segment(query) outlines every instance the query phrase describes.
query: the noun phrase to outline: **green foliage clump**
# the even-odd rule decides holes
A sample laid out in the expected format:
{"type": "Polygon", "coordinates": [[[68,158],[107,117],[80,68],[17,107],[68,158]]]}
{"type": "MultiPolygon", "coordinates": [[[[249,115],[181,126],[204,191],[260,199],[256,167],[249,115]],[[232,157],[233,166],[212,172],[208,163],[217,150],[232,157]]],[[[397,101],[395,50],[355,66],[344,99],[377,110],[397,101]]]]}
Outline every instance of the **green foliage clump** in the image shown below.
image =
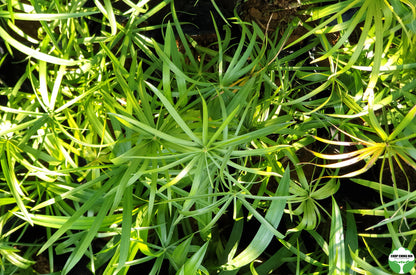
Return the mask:
{"type": "Polygon", "coordinates": [[[311,273],[335,274],[358,273],[389,274],[387,256],[394,248],[405,247],[412,251],[415,242],[414,225],[415,185],[412,178],[416,169],[415,77],[416,13],[412,1],[349,0],[334,4],[319,0],[308,4],[301,17],[271,33],[252,22],[243,22],[236,13],[221,29],[213,19],[217,41],[211,45],[201,45],[184,32],[173,0],[155,1],[40,1],[2,1],[0,13],[0,36],[7,50],[1,60],[4,69],[8,57],[22,58],[23,72],[12,85],[1,79],[0,95],[8,99],[0,108],[0,271],[3,275],[34,273],[37,254],[48,258],[50,273],[67,274],[87,258],[86,268],[95,274],[124,274],[136,267],[150,274],[268,274],[274,271],[290,274],[311,273]],[[342,193],[347,186],[362,187],[376,199],[362,202],[358,193],[351,197],[342,193]],[[151,25],[152,18],[163,12],[169,15],[158,25],[151,25]],[[288,40],[300,24],[306,30],[300,38],[288,40]],[[42,228],[43,235],[33,237],[33,228],[42,228]],[[362,214],[372,218],[362,227],[362,214]],[[61,255],[66,255],[61,268],[57,262],[61,255]],[[35,25],[36,33],[27,29],[27,24],[35,25]],[[338,36],[336,41],[327,40],[330,34],[338,36]],[[155,35],[161,33],[164,39],[158,40],[155,35]]]}

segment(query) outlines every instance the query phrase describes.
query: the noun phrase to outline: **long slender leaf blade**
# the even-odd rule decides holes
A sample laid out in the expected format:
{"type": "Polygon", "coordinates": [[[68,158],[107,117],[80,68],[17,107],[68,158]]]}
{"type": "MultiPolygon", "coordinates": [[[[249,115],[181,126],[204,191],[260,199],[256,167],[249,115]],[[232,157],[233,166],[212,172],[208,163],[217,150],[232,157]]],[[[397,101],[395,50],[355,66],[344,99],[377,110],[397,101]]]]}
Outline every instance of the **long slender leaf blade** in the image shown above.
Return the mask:
{"type": "Polygon", "coordinates": [[[191,64],[194,68],[198,67],[195,57],[191,50],[189,46],[189,44],[182,29],[181,24],[178,18],[176,10],[174,5],[174,1],[172,1],[171,4],[171,10],[174,24],[178,34],[181,42],[185,50],[186,55],[189,59],[191,64]]]}
{"type": "Polygon", "coordinates": [[[83,62],[85,62],[85,60],[70,60],[64,59],[57,57],[38,51],[27,46],[18,41],[12,37],[0,26],[0,37],[1,37],[8,43],[14,47],[18,50],[27,55],[46,62],[54,64],[61,65],[71,66],[78,65],[83,62]]]}
{"type": "Polygon", "coordinates": [[[199,160],[199,157],[194,157],[181,171],[175,178],[168,182],[159,189],[158,192],[162,192],[172,186],[179,182],[181,179],[188,175],[191,169],[194,168],[195,163],[199,160]]]}
{"type": "Polygon", "coordinates": [[[105,201],[100,209],[97,214],[93,222],[88,230],[84,232],[84,235],[79,244],[71,254],[66,263],[62,271],[62,274],[67,274],[79,261],[85,253],[90,245],[93,239],[96,235],[103,221],[111,206],[111,201],[110,203],[111,197],[105,201]]]}
{"type": "Polygon", "coordinates": [[[332,209],[331,224],[329,244],[329,270],[332,271],[331,274],[345,274],[347,270],[345,258],[346,257],[345,250],[343,224],[340,211],[335,199],[333,197],[332,202],[332,209]]]}
{"type": "Polygon", "coordinates": [[[320,158],[330,160],[337,160],[350,158],[364,153],[368,151],[368,147],[364,148],[350,152],[346,153],[336,154],[325,154],[313,151],[305,147],[306,150],[310,152],[314,155],[320,158]]]}
{"type": "MultiPolygon", "coordinates": [[[[162,72],[162,76],[163,90],[164,94],[171,103],[173,103],[173,101],[171,92],[171,77],[169,63],[165,62],[163,62],[162,72]]],[[[168,22],[168,24],[166,28],[165,33],[164,42],[165,40],[164,49],[164,53],[165,53],[167,57],[171,57],[171,53],[173,50],[171,46],[173,45],[172,41],[174,38],[174,36],[172,28],[170,22],[168,22]]]]}
{"type": "Polygon", "coordinates": [[[201,145],[202,145],[202,141],[196,136],[174,107],[164,95],[155,87],[151,84],[151,83],[147,82],[146,83],[150,88],[159,98],[163,104],[166,109],[167,109],[169,113],[187,135],[195,142],[201,145]]]}
{"type": "Polygon", "coordinates": [[[174,250],[172,253],[171,258],[172,256],[173,261],[177,266],[177,267],[181,266],[186,262],[188,253],[189,253],[190,249],[191,242],[193,238],[192,234],[190,237],[186,238],[186,240],[181,242],[174,250]]]}
{"type": "Polygon", "coordinates": [[[142,131],[142,130],[151,134],[155,136],[170,142],[185,146],[195,147],[197,144],[191,141],[178,138],[174,137],[150,126],[133,119],[130,118],[119,114],[110,114],[118,118],[122,123],[136,131],[142,131]]]}
{"type": "Polygon", "coordinates": [[[123,208],[123,218],[120,245],[120,251],[118,264],[116,273],[124,267],[126,262],[128,258],[130,248],[132,224],[133,201],[132,199],[133,193],[132,195],[133,188],[131,184],[129,187],[127,187],[124,193],[123,208]]]}
{"type": "Polygon", "coordinates": [[[202,121],[203,125],[202,130],[202,143],[205,147],[207,145],[209,136],[208,129],[209,119],[208,108],[205,99],[204,99],[201,94],[202,107],[203,105],[202,114],[202,121]]]}
{"type": "Polygon", "coordinates": [[[68,13],[23,13],[13,12],[13,15],[9,12],[0,11],[0,17],[3,18],[12,18],[12,15],[15,20],[34,21],[46,21],[63,20],[73,18],[85,17],[86,16],[97,14],[100,12],[96,11],[88,11],[84,12],[68,13]]]}
{"type": "Polygon", "coordinates": [[[111,31],[111,35],[116,35],[117,31],[117,23],[115,17],[114,10],[111,3],[111,0],[104,0],[105,9],[106,11],[106,15],[108,18],[110,25],[111,31]]]}
{"type": "MultiPolygon", "coordinates": [[[[367,15],[372,15],[374,20],[375,30],[375,35],[376,39],[375,44],[374,54],[372,70],[370,75],[370,79],[369,81],[363,97],[368,100],[369,109],[373,109],[374,97],[374,89],[379,78],[380,74],[380,68],[382,63],[383,45],[383,18],[382,11],[384,3],[385,2],[377,0],[375,1],[365,1],[365,3],[370,2],[374,4],[374,8],[367,11],[367,15]]],[[[377,127],[376,130],[384,140],[388,137],[387,136],[382,129],[377,127]]]]}
{"type": "MultiPolygon", "coordinates": [[[[345,247],[348,247],[348,252],[346,255],[346,263],[347,267],[351,268],[352,267],[354,263],[351,256],[350,252],[350,248],[353,251],[357,251],[358,247],[358,240],[357,227],[355,219],[353,213],[347,212],[346,215],[346,220],[345,241],[345,247]]],[[[350,206],[348,204],[347,207],[347,211],[350,210],[350,206]]],[[[351,269],[349,273],[349,274],[353,274],[351,269]]]]}
{"type": "Polygon", "coordinates": [[[21,256],[17,253],[15,253],[20,251],[16,249],[2,244],[1,246],[0,244],[0,251],[2,256],[15,266],[20,268],[22,269],[26,269],[31,265],[35,264],[36,262],[35,261],[31,261],[21,256]]]}
{"type": "MultiPolygon", "coordinates": [[[[28,211],[24,202],[23,201],[24,194],[22,190],[16,177],[14,167],[14,163],[12,163],[11,156],[3,153],[1,157],[0,162],[3,174],[13,196],[16,201],[16,203],[23,215],[23,219],[33,226],[33,222],[28,211]]],[[[6,143],[6,151],[9,151],[10,146],[6,143]]]]}
{"type": "Polygon", "coordinates": [[[203,260],[208,247],[209,242],[207,242],[193,255],[184,265],[184,274],[197,274],[197,270],[199,269],[201,264],[203,260]]]}
{"type": "Polygon", "coordinates": [[[223,122],[217,130],[211,137],[207,145],[205,146],[209,148],[226,128],[227,128],[229,124],[235,117],[240,108],[240,105],[238,105],[234,110],[230,112],[230,114],[226,117],[224,118],[223,122]]]}
{"type": "MultiPolygon", "coordinates": [[[[223,267],[226,269],[231,270],[239,268],[248,264],[256,260],[267,247],[274,235],[266,226],[262,223],[258,231],[248,247],[232,260],[227,262],[223,267]]],[[[265,218],[275,229],[278,225],[283,215],[285,206],[287,201],[283,199],[281,200],[276,200],[272,202],[266,214],[265,218]]],[[[275,194],[275,196],[285,196],[289,195],[290,171],[289,167],[287,167],[280,182],[275,194]]]]}
{"type": "Polygon", "coordinates": [[[389,141],[393,141],[396,136],[397,136],[414,120],[416,112],[416,104],[406,115],[400,123],[400,124],[396,126],[393,132],[389,135],[388,140],[389,141]]]}
{"type": "Polygon", "coordinates": [[[194,79],[185,74],[177,65],[172,62],[166,54],[165,54],[156,41],[153,41],[153,45],[160,58],[161,58],[164,63],[165,61],[168,65],[171,71],[181,78],[182,78],[191,83],[193,83],[202,86],[208,86],[212,85],[211,83],[203,82],[194,79]]]}
{"type": "Polygon", "coordinates": [[[248,133],[221,141],[217,142],[213,144],[216,148],[221,148],[225,146],[232,146],[239,145],[257,138],[267,136],[267,135],[272,133],[276,133],[294,123],[292,122],[284,122],[277,124],[268,126],[248,133]]]}
{"type": "Polygon", "coordinates": [[[369,274],[386,275],[391,275],[391,273],[388,273],[383,271],[378,268],[375,267],[368,263],[367,262],[367,261],[359,257],[358,253],[358,249],[356,252],[353,252],[350,248],[350,253],[352,257],[352,259],[356,262],[358,266],[362,267],[366,272],[369,272],[369,274]]]}
{"type": "MultiPolygon", "coordinates": [[[[107,188],[101,188],[100,190],[96,190],[98,191],[92,195],[90,199],[83,204],[50,238],[46,241],[40,249],[39,248],[38,254],[42,253],[44,251],[59,239],[66,231],[70,229],[83,214],[92,208],[92,206],[96,203],[98,199],[102,198],[103,195],[107,188]]],[[[90,226],[92,226],[92,222],[90,226]]],[[[101,224],[102,220],[100,223],[101,224]]]]}

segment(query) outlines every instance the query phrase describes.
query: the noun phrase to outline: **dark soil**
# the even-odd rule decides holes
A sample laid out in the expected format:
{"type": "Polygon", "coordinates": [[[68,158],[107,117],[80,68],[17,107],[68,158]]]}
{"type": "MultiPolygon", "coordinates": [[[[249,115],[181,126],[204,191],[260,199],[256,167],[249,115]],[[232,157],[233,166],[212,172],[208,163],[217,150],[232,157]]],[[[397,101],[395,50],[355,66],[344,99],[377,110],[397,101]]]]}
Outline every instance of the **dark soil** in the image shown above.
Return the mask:
{"type": "Polygon", "coordinates": [[[295,0],[277,0],[273,1],[259,0],[250,0],[242,4],[240,13],[243,20],[249,22],[253,21],[255,22],[264,29],[266,29],[271,32],[272,32],[280,27],[290,23],[295,16],[297,16],[300,7],[299,3],[295,0]]]}

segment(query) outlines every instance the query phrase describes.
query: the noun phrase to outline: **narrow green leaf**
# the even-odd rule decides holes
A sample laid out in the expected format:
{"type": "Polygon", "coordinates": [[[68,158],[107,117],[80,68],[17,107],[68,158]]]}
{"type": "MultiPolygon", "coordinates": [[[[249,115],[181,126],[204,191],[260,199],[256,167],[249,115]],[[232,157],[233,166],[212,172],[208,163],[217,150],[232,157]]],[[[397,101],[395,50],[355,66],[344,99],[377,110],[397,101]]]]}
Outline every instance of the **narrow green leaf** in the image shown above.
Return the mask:
{"type": "Polygon", "coordinates": [[[193,235],[189,236],[191,237],[186,238],[186,240],[181,242],[173,251],[171,256],[172,260],[176,266],[178,268],[182,266],[186,262],[188,253],[190,252],[190,248],[191,242],[193,238],[193,235]]]}
{"type": "MultiPolygon", "coordinates": [[[[277,145],[263,148],[251,149],[249,148],[245,150],[235,150],[230,153],[230,156],[236,156],[240,157],[249,156],[253,156],[266,155],[268,154],[277,152],[283,149],[286,149],[291,148],[291,145],[287,145],[283,144],[281,145],[277,145]]],[[[224,153],[229,150],[224,150],[219,149],[217,150],[224,153]]]]}
{"type": "Polygon", "coordinates": [[[162,60],[164,62],[169,66],[170,70],[180,77],[191,83],[196,84],[202,86],[208,86],[212,85],[211,83],[207,82],[202,82],[194,79],[185,74],[178,66],[171,61],[169,57],[165,54],[156,41],[153,41],[153,45],[155,49],[159,56],[162,60]]]}
{"type": "Polygon", "coordinates": [[[354,217],[354,213],[348,212],[350,210],[350,206],[347,204],[346,222],[345,239],[345,246],[349,248],[348,253],[346,253],[346,264],[349,269],[353,266],[353,260],[350,254],[350,251],[357,251],[358,247],[358,242],[357,225],[354,217]]]}
{"type": "Polygon", "coordinates": [[[222,123],[211,137],[207,145],[206,146],[207,148],[211,147],[211,146],[225,129],[227,128],[229,124],[235,117],[240,108],[240,105],[239,105],[232,111],[231,111],[229,115],[225,118],[224,118],[222,123]]]}
{"type": "MultiPolygon", "coordinates": [[[[126,188],[131,185],[141,176],[143,172],[148,166],[148,161],[140,162],[142,161],[131,161],[127,164],[127,168],[123,171],[121,166],[120,170],[118,177],[113,177],[118,179],[118,183],[116,187],[110,191],[116,192],[112,200],[112,207],[111,212],[115,210],[119,205],[125,193],[126,188]],[[140,164],[141,166],[139,170],[140,164]]],[[[113,194],[111,192],[106,194],[106,196],[112,196],[113,194]]]]}
{"type": "Polygon", "coordinates": [[[146,83],[151,89],[158,97],[164,105],[164,106],[168,111],[169,113],[174,119],[186,134],[195,142],[200,145],[202,145],[202,141],[196,136],[174,107],[164,95],[155,87],[151,84],[151,83],[147,82],[146,83]]]}
{"type": "Polygon", "coordinates": [[[331,179],[323,186],[317,190],[313,191],[312,194],[310,194],[311,197],[317,200],[321,200],[333,195],[334,194],[336,193],[340,186],[340,184],[339,180],[333,179],[331,179]]]}
{"type": "Polygon", "coordinates": [[[402,211],[398,213],[395,215],[393,215],[389,218],[387,218],[383,220],[375,225],[368,228],[368,230],[369,230],[388,224],[386,225],[391,225],[394,221],[403,220],[404,220],[408,217],[409,217],[413,216],[416,212],[416,208],[412,208],[409,210],[404,212],[402,211]]]}
{"type": "MultiPolygon", "coordinates": [[[[271,204],[266,214],[265,218],[267,226],[260,219],[261,225],[255,236],[247,248],[234,258],[226,263],[223,268],[227,270],[231,270],[236,269],[251,263],[259,257],[267,247],[274,235],[268,227],[271,226],[275,228],[278,226],[283,215],[285,206],[286,204],[286,200],[274,200],[271,204]]],[[[289,166],[285,170],[284,174],[279,183],[279,185],[276,191],[275,196],[285,196],[289,195],[290,171],[289,166]]]]}
{"type": "Polygon", "coordinates": [[[172,0],[171,5],[171,10],[174,23],[177,32],[181,42],[185,50],[186,57],[190,60],[191,66],[196,69],[198,66],[194,55],[190,48],[188,41],[183,31],[181,26],[181,22],[179,21],[174,3],[172,0]]]}
{"type": "Polygon", "coordinates": [[[366,262],[366,260],[362,259],[358,256],[358,250],[355,252],[352,251],[351,248],[349,249],[353,260],[355,261],[358,266],[363,268],[364,270],[370,274],[385,275],[391,275],[391,273],[387,273],[373,266],[366,262]]]}
{"type": "Polygon", "coordinates": [[[252,77],[246,82],[241,83],[243,84],[242,88],[238,87],[239,90],[234,95],[231,100],[227,105],[227,112],[230,113],[234,110],[239,106],[244,105],[242,106],[246,105],[247,100],[250,94],[253,90],[253,87],[256,82],[256,78],[252,77]]]}
{"type": "MultiPolygon", "coordinates": [[[[250,42],[242,56],[236,54],[233,56],[233,60],[229,65],[225,73],[224,74],[224,78],[223,78],[225,82],[224,85],[226,85],[236,80],[248,72],[257,65],[259,59],[254,60],[245,67],[243,67],[252,53],[254,46],[257,41],[256,39],[256,35],[252,35],[254,36],[250,39],[250,42]],[[237,61],[234,64],[233,61],[237,61]]],[[[240,39],[240,43],[242,43],[241,41],[240,39]]]]}
{"type": "Polygon", "coordinates": [[[63,20],[71,18],[76,18],[83,17],[99,13],[98,11],[94,11],[71,13],[22,13],[14,12],[11,14],[10,12],[0,11],[0,17],[3,18],[12,18],[16,20],[33,21],[46,21],[63,20]]]}
{"type": "Polygon", "coordinates": [[[208,242],[207,242],[193,255],[189,260],[188,259],[184,265],[184,274],[198,274],[197,272],[203,260],[208,247],[208,242]]]}
{"type": "Polygon", "coordinates": [[[73,66],[81,64],[82,62],[86,62],[86,60],[69,60],[56,57],[33,49],[27,46],[16,40],[12,37],[0,26],[0,35],[4,40],[4,41],[8,43],[26,55],[49,63],[60,65],[73,66]]]}
{"type": "MultiPolygon", "coordinates": [[[[224,16],[220,9],[214,0],[211,0],[211,2],[217,12],[225,23],[229,26],[231,26],[230,24],[224,16]]],[[[214,17],[211,12],[211,17],[213,21],[214,25],[215,24],[214,19],[214,17]]]]}
{"type": "Polygon", "coordinates": [[[199,159],[199,158],[200,157],[196,156],[186,165],[176,177],[165,184],[160,188],[159,188],[158,192],[160,193],[179,182],[179,181],[190,173],[191,169],[193,169],[195,164],[199,159]]]}
{"type": "Polygon", "coordinates": [[[340,211],[335,199],[332,197],[332,209],[331,224],[329,244],[329,266],[330,274],[344,274],[347,272],[347,268],[345,259],[346,255],[345,252],[344,235],[342,219],[340,211]]]}
{"type": "MultiPolygon", "coordinates": [[[[334,46],[321,57],[317,58],[315,62],[321,61],[327,58],[335,53],[347,40],[356,28],[358,24],[362,21],[363,16],[369,11],[368,6],[370,5],[371,1],[364,1],[364,2],[360,8],[355,14],[352,20],[350,20],[350,24],[349,24],[347,29],[345,30],[343,34],[334,46]]],[[[348,6],[350,7],[354,6],[357,2],[361,2],[361,0],[356,0],[354,4],[352,3],[348,6]]],[[[332,20],[336,19],[336,16],[331,16],[332,20]]],[[[319,27],[326,26],[321,23],[319,27]]],[[[364,36],[368,35],[363,33],[364,36]]],[[[326,20],[325,21],[325,22],[329,20],[330,19],[326,20]]],[[[326,23],[328,24],[330,21],[326,23]]]]}
{"type": "MultiPolygon", "coordinates": [[[[269,134],[273,133],[277,133],[288,126],[293,124],[293,122],[288,121],[290,122],[277,123],[273,125],[272,125],[252,131],[242,135],[233,137],[226,140],[220,141],[213,144],[214,145],[216,149],[221,148],[225,146],[234,146],[242,144],[249,142],[254,139],[266,136],[269,134]]],[[[280,118],[283,120],[288,118],[288,116],[285,116],[280,118]]]]}
{"type": "Polygon", "coordinates": [[[368,114],[371,126],[376,132],[383,141],[386,141],[388,137],[386,133],[382,128],[376,117],[373,109],[369,107],[368,114]]]}
{"type": "Polygon", "coordinates": [[[56,78],[54,83],[53,88],[51,95],[49,104],[49,108],[50,110],[54,110],[58,94],[61,87],[62,79],[66,72],[66,66],[62,65],[61,65],[58,70],[56,78]]]}
{"type": "MultiPolygon", "coordinates": [[[[163,90],[164,94],[169,102],[173,103],[171,87],[171,77],[169,64],[167,62],[163,62],[162,75],[163,90]]],[[[171,56],[171,52],[173,52],[174,36],[172,28],[170,22],[168,22],[165,32],[164,43],[165,41],[164,48],[164,52],[169,59],[171,56]]],[[[175,64],[178,65],[179,67],[179,64],[175,64]]]]}
{"type": "MultiPolygon", "coordinates": [[[[36,262],[27,259],[21,256],[17,253],[15,253],[20,251],[12,247],[2,244],[0,244],[0,255],[1,255],[5,258],[12,264],[17,267],[22,269],[26,269],[31,265],[35,264],[36,262]]],[[[0,263],[2,263],[1,259],[0,263]]],[[[4,269],[4,264],[3,267],[4,269]]]]}
{"type": "Polygon", "coordinates": [[[106,11],[104,14],[108,19],[110,24],[111,30],[111,35],[116,35],[117,31],[117,23],[115,17],[113,8],[111,2],[111,0],[104,0],[105,10],[106,11]]]}
{"type": "Polygon", "coordinates": [[[133,202],[132,197],[133,185],[129,185],[125,190],[123,198],[124,198],[123,203],[123,214],[122,227],[120,245],[120,251],[118,264],[116,272],[117,273],[124,267],[126,262],[128,258],[130,246],[131,238],[132,224],[133,206],[133,202]]]}
{"type": "MultiPolygon", "coordinates": [[[[34,224],[45,227],[54,228],[58,229],[67,223],[71,216],[65,216],[34,214],[29,214],[30,217],[34,224]]],[[[81,216],[68,227],[71,230],[88,230],[95,219],[95,217],[85,217],[81,216]]],[[[123,220],[122,215],[118,214],[114,214],[106,217],[102,223],[102,228],[108,227],[115,223],[119,223],[123,220]]],[[[22,213],[16,213],[16,216],[23,217],[22,213]]]]}
{"type": "Polygon", "coordinates": [[[102,224],[103,221],[111,206],[111,201],[110,203],[111,198],[108,198],[103,204],[99,210],[93,222],[88,230],[83,232],[83,236],[79,243],[69,257],[64,266],[62,270],[62,274],[66,274],[78,263],[85,253],[93,240],[102,224]]]}
{"type": "MultiPolygon", "coordinates": [[[[242,28],[242,31],[239,43],[237,49],[236,49],[231,61],[230,62],[226,71],[224,75],[224,81],[227,77],[226,76],[231,74],[230,72],[235,66],[240,58],[245,42],[246,36],[246,28],[242,28]]],[[[234,79],[231,77],[230,75],[231,79],[234,79]]],[[[226,84],[225,86],[227,86],[226,84]]]]}
{"type": "Polygon", "coordinates": [[[110,115],[112,115],[116,117],[124,124],[128,127],[136,131],[144,131],[149,133],[155,136],[170,142],[185,146],[194,147],[198,146],[198,144],[188,140],[186,140],[172,136],[156,129],[138,121],[127,117],[122,115],[110,113],[110,115]]]}
{"type": "Polygon", "coordinates": [[[202,110],[202,121],[203,125],[202,130],[202,144],[205,146],[209,145],[208,144],[209,133],[208,130],[209,119],[208,108],[205,99],[200,94],[203,109],[202,110]]]}
{"type": "Polygon", "coordinates": [[[402,120],[399,125],[396,126],[394,130],[389,136],[387,140],[388,141],[393,141],[397,135],[398,136],[401,132],[402,133],[405,128],[414,120],[416,112],[416,105],[412,107],[412,108],[406,115],[402,120]]]}
{"type": "MultiPolygon", "coordinates": [[[[65,232],[71,229],[74,224],[79,220],[84,213],[91,209],[96,202],[103,197],[103,195],[111,185],[111,183],[106,186],[100,189],[95,192],[88,201],[87,201],[68,219],[65,222],[43,245],[38,251],[38,255],[44,251],[49,247],[55,243],[65,232]]],[[[90,221],[90,226],[94,225],[94,221],[90,221]]],[[[99,225],[101,225],[102,221],[100,217],[99,225]]],[[[108,201],[107,204],[112,205],[108,201]]]]}
{"type": "MultiPolygon", "coordinates": [[[[368,106],[370,114],[374,103],[374,89],[379,78],[380,74],[380,68],[382,63],[383,45],[383,16],[382,12],[384,1],[380,0],[375,0],[371,1],[367,0],[365,3],[370,2],[374,8],[368,10],[366,15],[372,15],[374,20],[375,29],[375,33],[374,37],[376,37],[373,62],[373,68],[370,75],[370,79],[367,86],[363,96],[364,99],[368,99],[368,106]]],[[[376,130],[385,141],[388,135],[382,132],[382,129],[377,127],[376,130]]],[[[370,19],[367,18],[366,21],[370,19]]]]}
{"type": "MultiPolygon", "coordinates": [[[[327,268],[327,264],[326,263],[318,262],[320,261],[314,259],[310,256],[304,253],[297,248],[292,244],[295,241],[291,242],[286,241],[283,239],[278,239],[278,241],[282,243],[288,250],[301,259],[307,263],[311,265],[317,266],[323,268],[327,268]]],[[[295,237],[294,240],[298,240],[298,235],[296,239],[295,237]]],[[[299,234],[300,232],[299,233],[295,233],[295,234],[299,234]]]]}
{"type": "MultiPolygon", "coordinates": [[[[34,224],[27,209],[23,199],[28,200],[25,195],[16,177],[14,169],[15,165],[14,161],[11,158],[10,153],[8,154],[2,153],[0,159],[1,169],[5,178],[7,184],[12,195],[16,202],[16,203],[23,215],[22,219],[26,220],[30,224],[33,226],[34,224]]],[[[9,142],[6,145],[6,151],[9,152],[10,148],[9,142]]]]}
{"type": "Polygon", "coordinates": [[[244,219],[240,218],[234,221],[232,230],[229,238],[226,244],[224,249],[220,255],[219,259],[221,260],[221,263],[226,263],[227,261],[231,261],[234,257],[243,232],[244,224],[244,219]]]}

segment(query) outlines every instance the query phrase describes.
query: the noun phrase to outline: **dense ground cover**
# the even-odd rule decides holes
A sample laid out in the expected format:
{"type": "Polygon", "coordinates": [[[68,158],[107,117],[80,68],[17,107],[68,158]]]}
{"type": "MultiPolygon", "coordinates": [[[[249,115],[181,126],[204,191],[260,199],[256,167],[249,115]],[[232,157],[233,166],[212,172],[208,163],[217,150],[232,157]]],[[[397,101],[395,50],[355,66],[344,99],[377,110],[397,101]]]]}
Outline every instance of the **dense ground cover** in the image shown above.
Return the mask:
{"type": "Polygon", "coordinates": [[[404,247],[412,251],[415,245],[416,95],[416,14],[414,1],[366,0],[292,2],[288,1],[242,1],[237,7],[203,0],[204,13],[175,1],[61,1],[1,1],[0,35],[2,39],[0,129],[0,269],[2,274],[54,273],[59,274],[125,274],[139,271],[143,274],[391,274],[387,258],[393,249],[404,247]],[[203,15],[214,25],[198,33],[197,21],[203,15]]]}

